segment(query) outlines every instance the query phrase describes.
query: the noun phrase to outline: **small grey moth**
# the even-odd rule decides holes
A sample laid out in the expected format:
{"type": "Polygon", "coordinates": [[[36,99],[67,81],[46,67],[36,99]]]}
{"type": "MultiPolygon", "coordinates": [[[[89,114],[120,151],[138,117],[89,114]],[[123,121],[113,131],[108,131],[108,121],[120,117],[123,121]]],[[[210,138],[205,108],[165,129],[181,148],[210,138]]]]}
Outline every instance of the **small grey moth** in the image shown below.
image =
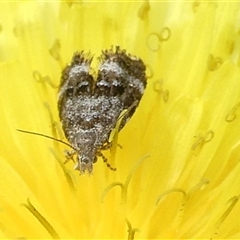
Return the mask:
{"type": "Polygon", "coordinates": [[[90,73],[91,68],[92,56],[82,51],[74,54],[71,62],[63,71],[59,88],[58,103],[58,107],[59,115],[65,135],[77,156],[77,162],[75,169],[79,170],[81,174],[86,172],[92,173],[93,169],[93,165],[96,161],[98,156],[101,156],[106,162],[105,158],[100,151],[111,146],[108,139],[111,132],[115,127],[120,115],[123,110],[130,109],[121,119],[119,130],[121,130],[134,113],[142,97],[147,84],[146,77],[146,67],[142,60],[129,54],[124,50],[117,46],[108,50],[103,50],[100,59],[100,63],[96,79],[90,73]]]}

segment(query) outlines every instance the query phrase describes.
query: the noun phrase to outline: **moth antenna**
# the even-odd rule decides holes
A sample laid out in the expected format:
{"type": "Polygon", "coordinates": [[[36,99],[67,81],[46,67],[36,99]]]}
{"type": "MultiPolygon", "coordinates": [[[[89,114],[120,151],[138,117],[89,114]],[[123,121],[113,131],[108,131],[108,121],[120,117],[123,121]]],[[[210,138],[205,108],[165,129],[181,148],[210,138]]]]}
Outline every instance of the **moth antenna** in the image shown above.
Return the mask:
{"type": "Polygon", "coordinates": [[[16,130],[23,133],[35,135],[43,137],[48,138],[61,143],[71,148],[76,151],[77,151],[76,149],[69,144],[68,143],[56,138],[43,134],[29,131],[17,129],[16,130]]]}

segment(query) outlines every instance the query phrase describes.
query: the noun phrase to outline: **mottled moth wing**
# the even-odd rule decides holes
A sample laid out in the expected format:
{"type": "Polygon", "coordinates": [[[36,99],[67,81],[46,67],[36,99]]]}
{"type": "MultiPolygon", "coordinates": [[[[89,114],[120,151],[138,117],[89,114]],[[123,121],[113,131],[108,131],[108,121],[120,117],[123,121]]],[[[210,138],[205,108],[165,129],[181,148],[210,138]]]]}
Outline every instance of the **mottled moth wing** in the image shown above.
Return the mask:
{"type": "Polygon", "coordinates": [[[121,130],[134,113],[141,99],[147,84],[145,72],[146,68],[142,60],[131,55],[126,53],[126,51],[116,47],[115,52],[113,49],[102,51],[101,63],[98,74],[95,90],[95,95],[104,94],[110,96],[114,96],[119,98],[123,105],[123,110],[129,109],[123,117],[121,121],[119,132],[121,130]]]}
{"type": "Polygon", "coordinates": [[[59,88],[58,102],[58,106],[59,116],[63,126],[63,130],[67,139],[71,142],[70,138],[71,138],[72,133],[77,124],[81,126],[81,123],[85,121],[84,116],[79,113],[82,112],[81,105],[76,104],[87,95],[92,95],[94,84],[93,78],[90,74],[90,66],[92,58],[89,54],[85,54],[82,50],[80,53],[76,53],[73,57],[71,63],[63,70],[62,75],[61,82],[59,88]]]}

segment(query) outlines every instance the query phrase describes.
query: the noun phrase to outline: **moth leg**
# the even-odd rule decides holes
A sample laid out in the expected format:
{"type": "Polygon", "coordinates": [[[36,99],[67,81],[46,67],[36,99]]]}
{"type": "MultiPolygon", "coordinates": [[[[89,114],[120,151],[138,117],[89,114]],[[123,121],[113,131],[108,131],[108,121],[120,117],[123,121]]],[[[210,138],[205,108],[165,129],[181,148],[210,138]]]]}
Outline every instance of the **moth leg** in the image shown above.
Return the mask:
{"type": "Polygon", "coordinates": [[[111,169],[112,171],[116,171],[116,168],[112,167],[109,163],[107,158],[99,151],[98,153],[97,151],[97,156],[98,156],[102,158],[104,163],[106,163],[107,167],[111,169]]]}
{"type": "Polygon", "coordinates": [[[108,142],[108,141],[102,145],[101,150],[107,150],[111,148],[112,144],[112,142],[108,142]]]}
{"type": "MultiPolygon", "coordinates": [[[[101,150],[107,150],[111,148],[112,146],[112,142],[106,142],[101,148],[101,150]]],[[[117,144],[118,147],[122,149],[122,146],[119,144],[117,144]]]]}
{"type": "Polygon", "coordinates": [[[118,146],[121,150],[123,148],[122,145],[118,144],[117,143],[117,148],[118,146]]]}
{"type": "Polygon", "coordinates": [[[76,156],[76,151],[74,150],[66,150],[65,149],[64,154],[66,158],[65,162],[64,160],[64,164],[65,164],[71,160],[75,163],[75,161],[73,157],[74,157],[75,154],[76,156]]]}

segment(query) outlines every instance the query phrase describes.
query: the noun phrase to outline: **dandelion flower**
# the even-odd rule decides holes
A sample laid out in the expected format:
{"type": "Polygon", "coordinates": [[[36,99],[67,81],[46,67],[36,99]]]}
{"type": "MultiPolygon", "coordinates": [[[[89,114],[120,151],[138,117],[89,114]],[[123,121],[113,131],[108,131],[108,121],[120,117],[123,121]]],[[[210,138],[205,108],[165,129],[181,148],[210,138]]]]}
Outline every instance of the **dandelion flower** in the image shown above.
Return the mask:
{"type": "MultiPolygon", "coordinates": [[[[1,133],[0,234],[0,238],[77,238],[110,239],[191,238],[240,238],[239,219],[240,132],[240,71],[239,48],[240,44],[239,31],[240,8],[239,3],[207,2],[200,1],[190,2],[153,2],[149,1],[135,2],[57,2],[28,1],[18,3],[2,2],[0,10],[0,75],[1,133]],[[78,171],[73,170],[74,162],[65,163],[64,151],[66,147],[58,142],[36,136],[19,133],[16,128],[45,134],[60,139],[64,139],[57,111],[57,93],[62,70],[71,59],[74,52],[83,50],[90,51],[97,57],[102,50],[112,46],[119,46],[131,54],[140,57],[147,66],[148,83],[146,91],[136,112],[118,136],[118,142],[123,148],[116,148],[114,155],[110,151],[106,151],[106,156],[118,170],[113,172],[99,159],[94,166],[93,176],[79,175],[78,171]]],[[[97,60],[95,56],[92,68],[97,69],[97,60]]]]}

